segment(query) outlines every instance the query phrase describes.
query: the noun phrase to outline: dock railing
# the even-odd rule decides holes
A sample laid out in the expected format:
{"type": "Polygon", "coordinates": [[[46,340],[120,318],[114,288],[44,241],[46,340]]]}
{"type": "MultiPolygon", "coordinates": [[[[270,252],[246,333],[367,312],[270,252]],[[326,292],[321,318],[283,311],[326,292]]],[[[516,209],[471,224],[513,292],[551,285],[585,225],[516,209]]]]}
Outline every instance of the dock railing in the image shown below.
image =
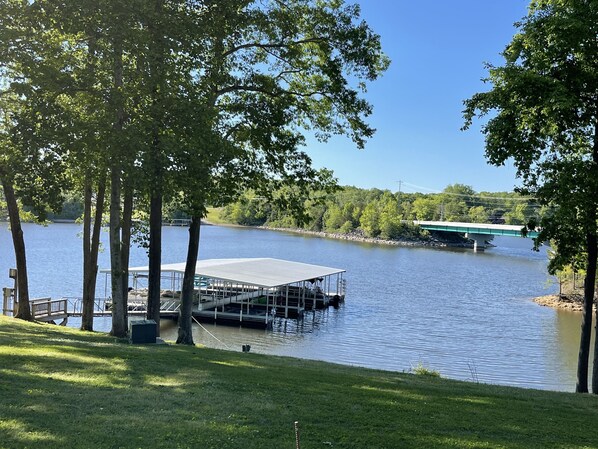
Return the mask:
{"type": "MultiPolygon", "coordinates": [[[[94,298],[93,316],[108,316],[112,315],[112,298],[94,298]]],[[[141,299],[129,298],[127,304],[127,313],[130,315],[144,315],[147,311],[147,299],[141,299]]],[[[82,316],[83,308],[83,300],[79,297],[62,298],[68,302],[68,316],[82,316]]],[[[176,299],[170,299],[162,298],[160,305],[160,309],[161,313],[171,315],[177,313],[180,308],[180,300],[176,299]]]]}
{"type": "Polygon", "coordinates": [[[67,299],[57,299],[53,300],[50,298],[38,298],[30,301],[32,317],[36,320],[41,321],[52,321],[55,319],[63,319],[68,316],[67,307],[67,299]]]}
{"type": "MultiPolygon", "coordinates": [[[[81,297],[66,297],[62,299],[65,299],[68,304],[68,314],[71,316],[81,316],[83,309],[83,301],[81,297]]],[[[107,305],[109,300],[106,298],[94,298],[94,304],[93,311],[94,315],[110,314],[111,313],[107,305]]]]}
{"type": "Polygon", "coordinates": [[[189,226],[191,222],[191,219],[184,219],[178,218],[180,219],[175,219],[167,220],[163,222],[163,225],[170,226],[189,226]]]}

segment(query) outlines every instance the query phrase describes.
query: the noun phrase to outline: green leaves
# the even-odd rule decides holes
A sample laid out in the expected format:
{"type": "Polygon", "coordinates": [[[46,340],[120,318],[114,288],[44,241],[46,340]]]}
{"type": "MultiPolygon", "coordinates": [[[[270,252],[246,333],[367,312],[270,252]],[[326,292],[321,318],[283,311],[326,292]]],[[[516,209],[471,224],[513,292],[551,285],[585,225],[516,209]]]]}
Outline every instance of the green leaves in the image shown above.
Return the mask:
{"type": "MultiPolygon", "coordinates": [[[[543,0],[532,2],[528,15],[518,25],[520,31],[504,52],[505,66],[490,69],[489,79],[494,87],[488,92],[478,94],[465,102],[465,129],[469,126],[473,117],[493,114],[482,128],[486,138],[486,154],[490,164],[501,165],[511,158],[523,183],[523,188],[537,197],[540,202],[550,208],[540,221],[541,231],[535,245],[550,240],[556,250],[548,268],[553,273],[570,264],[579,264],[580,255],[585,254],[586,277],[584,295],[584,310],[578,370],[577,391],[587,392],[588,360],[590,343],[592,306],[595,294],[598,216],[598,2],[582,0],[543,0]]],[[[598,362],[595,361],[593,391],[598,393],[598,362]]]]}
{"type": "MultiPolygon", "coordinates": [[[[368,83],[378,78],[390,64],[382,52],[379,37],[360,17],[359,7],[336,0],[294,0],[286,2],[258,2],[243,0],[223,2],[187,2],[172,0],[126,4],[110,0],[53,2],[42,0],[31,3],[8,0],[0,5],[1,42],[0,55],[12,83],[10,88],[24,105],[12,128],[14,141],[32,150],[31,157],[43,150],[49,168],[50,152],[58,165],[66,163],[74,180],[95,171],[100,177],[109,165],[119,164],[123,179],[133,182],[140,198],[159,187],[165,195],[181,195],[181,201],[193,213],[204,213],[206,203],[223,204],[248,186],[265,192],[275,184],[287,184],[304,196],[309,183],[316,189],[330,189],[332,176],[311,168],[311,160],[301,148],[308,132],[323,140],[339,133],[349,136],[360,149],[374,131],[365,121],[373,108],[362,96],[368,83]]],[[[290,197],[284,200],[290,208],[301,202],[290,197]]]]}
{"type": "MultiPolygon", "coordinates": [[[[486,155],[490,164],[501,165],[511,159],[523,181],[523,187],[544,203],[563,208],[570,208],[576,222],[588,231],[596,232],[595,220],[582,220],[583,211],[596,210],[598,198],[598,181],[588,174],[598,171],[598,143],[595,136],[598,118],[598,9],[595,2],[577,1],[540,1],[531,3],[529,15],[519,23],[519,31],[503,54],[506,62],[503,67],[490,67],[489,80],[493,85],[490,91],[477,94],[465,102],[465,129],[469,126],[473,117],[491,115],[483,128],[486,139],[486,155]]],[[[547,233],[551,223],[543,221],[542,225],[546,230],[540,237],[545,238],[557,237],[547,233]]]]}

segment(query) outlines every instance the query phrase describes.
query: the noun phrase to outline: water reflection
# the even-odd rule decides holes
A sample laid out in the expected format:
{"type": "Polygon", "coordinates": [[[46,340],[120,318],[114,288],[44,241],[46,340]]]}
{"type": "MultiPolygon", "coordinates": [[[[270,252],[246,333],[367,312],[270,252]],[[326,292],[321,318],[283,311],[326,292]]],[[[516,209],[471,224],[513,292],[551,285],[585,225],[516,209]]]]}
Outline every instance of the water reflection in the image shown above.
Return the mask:
{"type": "MultiPolygon", "coordinates": [[[[552,359],[551,364],[559,368],[556,370],[560,383],[568,385],[575,385],[576,379],[577,363],[580,341],[581,317],[581,313],[566,311],[560,311],[555,314],[554,328],[557,335],[555,339],[557,345],[551,349],[549,355],[552,359]]],[[[590,378],[589,382],[591,382],[591,369],[593,362],[593,351],[595,340],[595,334],[593,331],[591,340],[590,363],[590,378]]],[[[553,325],[546,329],[547,334],[553,331],[553,325]]]]}

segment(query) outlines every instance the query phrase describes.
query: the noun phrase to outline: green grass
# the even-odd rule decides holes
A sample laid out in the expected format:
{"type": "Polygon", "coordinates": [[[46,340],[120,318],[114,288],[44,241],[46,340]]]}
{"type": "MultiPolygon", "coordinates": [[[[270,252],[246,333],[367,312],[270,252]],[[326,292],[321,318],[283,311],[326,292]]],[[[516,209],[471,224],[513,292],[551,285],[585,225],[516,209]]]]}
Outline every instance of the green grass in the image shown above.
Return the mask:
{"type": "Polygon", "coordinates": [[[437,371],[429,368],[424,365],[420,362],[417,366],[413,367],[411,371],[414,374],[423,376],[436,377],[441,377],[440,373],[437,371]]]}
{"type": "Polygon", "coordinates": [[[103,334],[85,333],[55,326],[31,324],[0,316],[0,448],[258,448],[295,448],[293,422],[300,421],[301,448],[594,448],[598,447],[598,398],[592,396],[509,388],[453,381],[441,378],[363,369],[324,363],[256,354],[171,345],[133,346],[103,334]]]}
{"type": "Polygon", "coordinates": [[[220,217],[220,212],[222,208],[218,208],[211,207],[207,208],[207,216],[206,214],[205,220],[209,223],[217,225],[220,224],[229,224],[228,222],[220,217]]]}

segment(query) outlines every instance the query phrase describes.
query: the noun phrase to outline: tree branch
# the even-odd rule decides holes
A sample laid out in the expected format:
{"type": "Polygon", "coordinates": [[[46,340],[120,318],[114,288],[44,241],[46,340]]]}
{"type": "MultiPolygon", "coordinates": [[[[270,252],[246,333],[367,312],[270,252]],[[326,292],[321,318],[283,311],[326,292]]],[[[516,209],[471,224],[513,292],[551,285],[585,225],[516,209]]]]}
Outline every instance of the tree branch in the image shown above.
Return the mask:
{"type": "Polygon", "coordinates": [[[239,51],[245,49],[251,48],[270,49],[290,47],[290,46],[307,44],[308,43],[313,43],[322,42],[326,39],[318,37],[319,38],[312,38],[289,42],[287,43],[282,42],[278,43],[262,43],[256,42],[243,44],[232,48],[226,51],[221,56],[226,57],[239,51]]]}
{"type": "Polygon", "coordinates": [[[260,93],[274,97],[278,97],[282,95],[291,95],[305,98],[320,95],[327,98],[330,98],[326,92],[319,91],[305,92],[307,93],[282,89],[270,90],[265,89],[259,86],[247,85],[241,85],[237,84],[222,88],[222,89],[215,91],[215,96],[219,97],[227,93],[234,92],[251,92],[260,93]]]}

